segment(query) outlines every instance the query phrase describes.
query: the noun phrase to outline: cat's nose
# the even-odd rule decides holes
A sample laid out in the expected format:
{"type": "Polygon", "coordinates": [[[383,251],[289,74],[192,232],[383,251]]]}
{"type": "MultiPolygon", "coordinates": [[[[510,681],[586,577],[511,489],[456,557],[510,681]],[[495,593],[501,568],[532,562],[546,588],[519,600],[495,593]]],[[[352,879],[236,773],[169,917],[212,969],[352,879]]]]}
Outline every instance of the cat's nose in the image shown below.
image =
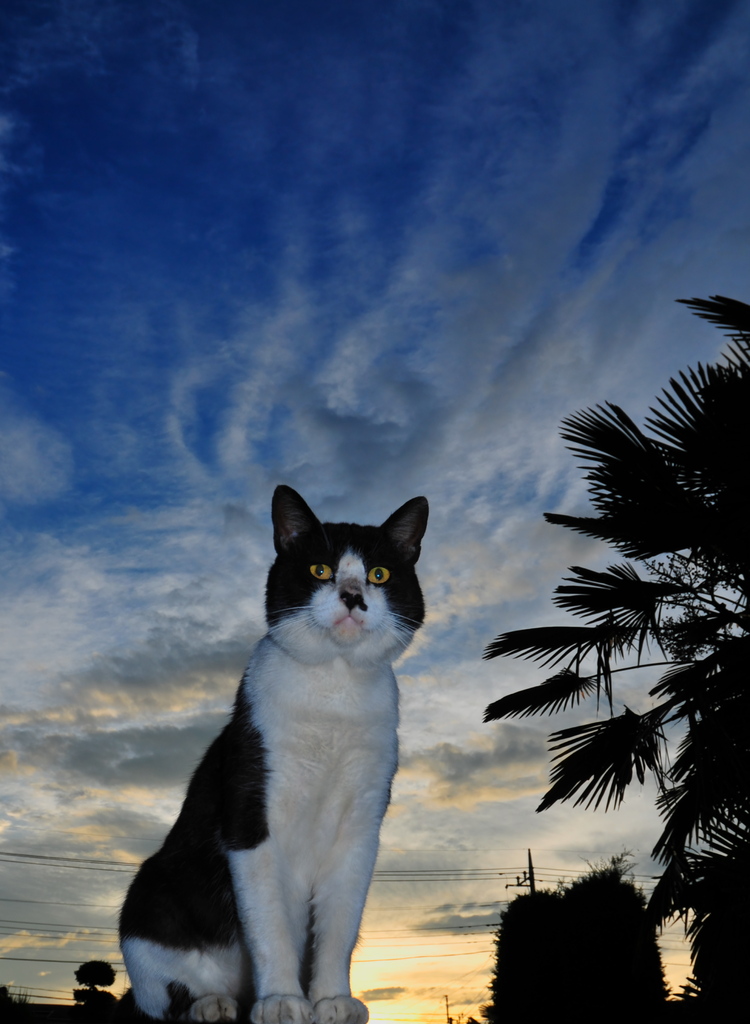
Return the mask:
{"type": "Polygon", "coordinates": [[[345,590],[340,593],[340,598],[344,603],[350,612],[355,606],[359,606],[364,612],[368,609],[361,593],[345,590]]]}

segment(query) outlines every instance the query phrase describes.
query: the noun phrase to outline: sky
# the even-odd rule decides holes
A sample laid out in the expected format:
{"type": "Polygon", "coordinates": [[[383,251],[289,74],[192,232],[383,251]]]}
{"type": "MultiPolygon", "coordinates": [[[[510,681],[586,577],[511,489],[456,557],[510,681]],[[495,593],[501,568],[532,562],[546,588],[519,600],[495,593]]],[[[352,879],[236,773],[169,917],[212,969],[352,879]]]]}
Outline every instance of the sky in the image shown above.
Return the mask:
{"type": "MultiPolygon", "coordinates": [[[[378,0],[222,0],[4,0],[0,12],[0,648],[0,981],[41,1000],[70,997],[75,966],[94,957],[122,966],[114,940],[118,904],[137,864],[158,846],[179,807],[186,779],[224,720],[250,649],[262,634],[265,575],[273,556],[269,501],[278,482],[297,488],[323,520],[378,523],[415,494],[428,496],[432,511],[419,568],[428,609],[425,626],[397,666],[401,687],[401,763],[352,977],[376,1021],[440,1021],[480,1013],[492,964],[492,930],[531,849],[540,881],[571,880],[600,858],[632,850],[636,878],[648,891],[659,868],[649,857],[660,828],[648,782],[609,814],[563,805],[535,814],[549,775],[548,732],[597,717],[595,702],[568,716],[482,724],[488,702],[543,678],[532,663],[481,659],[484,647],[501,631],[566,621],[549,598],[570,565],[604,566],[620,559],[597,543],[544,523],[542,512],[584,513],[588,504],[582,471],[558,435],[562,417],[608,400],[641,421],[670,376],[719,354],[724,336],[673,300],[722,294],[749,302],[750,4],[728,0],[378,0]]],[[[679,986],[689,959],[676,931],[663,940],[668,977],[679,986]]],[[[637,679],[619,689],[615,707],[648,708],[647,685],[637,679]]]]}

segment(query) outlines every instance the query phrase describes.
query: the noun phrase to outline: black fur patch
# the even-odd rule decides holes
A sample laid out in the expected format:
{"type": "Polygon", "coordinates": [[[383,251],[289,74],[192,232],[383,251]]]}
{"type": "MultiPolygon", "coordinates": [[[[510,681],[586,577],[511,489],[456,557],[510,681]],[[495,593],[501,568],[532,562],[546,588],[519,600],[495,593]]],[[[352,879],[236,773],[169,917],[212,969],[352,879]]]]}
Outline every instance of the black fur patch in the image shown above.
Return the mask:
{"type": "Polygon", "coordinates": [[[265,750],[240,687],[232,719],[209,748],[190,781],[182,810],[160,850],[144,862],[129,889],[120,918],[120,937],[137,937],[152,940],[171,948],[188,949],[231,944],[239,938],[239,923],[225,849],[246,849],[259,845],[268,835],[265,807],[265,750]]]}
{"type": "Polygon", "coordinates": [[[195,1000],[195,997],[185,985],[175,982],[170,982],[167,986],[167,991],[170,997],[170,1001],[167,1013],[167,1019],[171,1021],[178,1021],[181,1019],[188,1019],[187,1014],[192,1004],[195,1000]]]}
{"type": "Polygon", "coordinates": [[[141,1011],[137,1005],[131,988],[128,988],[116,1005],[112,1018],[113,1024],[145,1024],[153,1019],[141,1011]]]}

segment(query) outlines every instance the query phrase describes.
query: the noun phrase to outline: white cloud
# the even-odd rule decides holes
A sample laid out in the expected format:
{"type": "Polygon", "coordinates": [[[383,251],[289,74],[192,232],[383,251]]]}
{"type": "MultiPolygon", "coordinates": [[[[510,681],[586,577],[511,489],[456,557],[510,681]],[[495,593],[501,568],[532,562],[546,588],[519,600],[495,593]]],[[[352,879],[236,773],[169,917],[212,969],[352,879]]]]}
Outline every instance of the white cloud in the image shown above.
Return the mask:
{"type": "Polygon", "coordinates": [[[0,381],[0,502],[7,504],[31,505],[57,498],[70,487],[73,464],[70,445],[59,433],[21,405],[7,385],[0,381]]]}

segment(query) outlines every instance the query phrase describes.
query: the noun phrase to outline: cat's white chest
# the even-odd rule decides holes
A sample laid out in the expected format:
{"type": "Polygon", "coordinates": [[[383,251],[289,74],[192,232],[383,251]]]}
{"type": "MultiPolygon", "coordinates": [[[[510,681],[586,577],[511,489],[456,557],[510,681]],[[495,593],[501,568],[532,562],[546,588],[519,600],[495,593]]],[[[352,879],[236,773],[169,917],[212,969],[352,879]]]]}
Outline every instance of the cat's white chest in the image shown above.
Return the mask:
{"type": "Polygon", "coordinates": [[[341,658],[319,665],[304,665],[289,656],[267,637],[258,646],[242,683],[252,708],[252,717],[264,743],[267,775],[266,790],[266,813],[272,842],[285,846],[324,847],[338,830],[370,816],[379,826],[397,761],[398,696],[396,682],[390,664],[354,668],[341,658]]]}

